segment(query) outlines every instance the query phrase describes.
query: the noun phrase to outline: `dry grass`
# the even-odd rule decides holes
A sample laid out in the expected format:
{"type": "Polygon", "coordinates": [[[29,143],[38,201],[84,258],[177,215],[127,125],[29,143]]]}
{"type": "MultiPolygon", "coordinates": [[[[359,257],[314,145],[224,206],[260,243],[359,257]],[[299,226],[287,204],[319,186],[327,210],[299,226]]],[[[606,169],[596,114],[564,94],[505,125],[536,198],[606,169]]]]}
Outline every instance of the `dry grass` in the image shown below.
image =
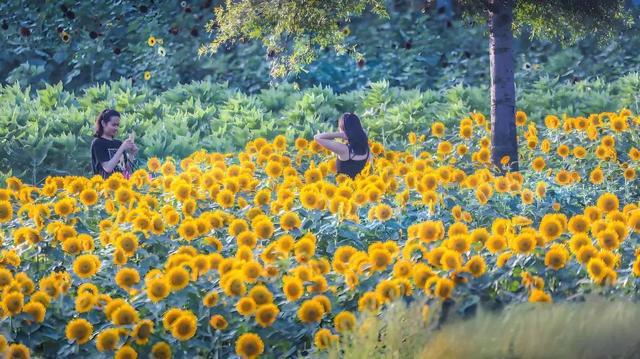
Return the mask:
{"type": "Polygon", "coordinates": [[[373,316],[364,316],[359,318],[359,327],[355,333],[344,338],[338,347],[329,352],[329,358],[342,358],[346,359],[369,358],[410,358],[415,356],[426,343],[429,337],[430,330],[422,319],[421,311],[422,305],[406,305],[402,302],[396,302],[389,306],[379,317],[373,316]]]}
{"type": "Polygon", "coordinates": [[[473,318],[451,320],[436,331],[431,324],[428,328],[421,320],[421,305],[406,306],[401,303],[395,303],[379,318],[361,318],[361,327],[359,331],[344,340],[340,347],[328,353],[331,358],[469,358],[640,358],[640,304],[621,300],[613,301],[591,298],[585,302],[576,303],[538,304],[524,303],[511,306],[499,312],[491,312],[480,309],[473,318]]]}

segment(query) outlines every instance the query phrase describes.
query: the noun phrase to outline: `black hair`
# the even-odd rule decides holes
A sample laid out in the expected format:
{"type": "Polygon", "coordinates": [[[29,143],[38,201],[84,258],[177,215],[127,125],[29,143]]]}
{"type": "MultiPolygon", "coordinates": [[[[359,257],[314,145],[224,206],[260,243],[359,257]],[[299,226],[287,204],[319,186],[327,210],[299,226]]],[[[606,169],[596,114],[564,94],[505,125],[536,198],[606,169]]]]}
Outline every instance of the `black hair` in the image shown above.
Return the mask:
{"type": "Polygon", "coordinates": [[[108,122],[114,117],[121,117],[120,113],[118,111],[111,109],[105,109],[96,117],[95,130],[94,137],[101,137],[103,133],[104,130],[102,122],[108,122]]]}
{"type": "Polygon", "coordinates": [[[341,116],[343,123],[344,127],[344,131],[347,137],[349,144],[350,150],[352,150],[354,154],[359,155],[363,155],[367,153],[368,149],[368,137],[364,130],[362,126],[359,118],[353,113],[347,112],[341,116]]]}

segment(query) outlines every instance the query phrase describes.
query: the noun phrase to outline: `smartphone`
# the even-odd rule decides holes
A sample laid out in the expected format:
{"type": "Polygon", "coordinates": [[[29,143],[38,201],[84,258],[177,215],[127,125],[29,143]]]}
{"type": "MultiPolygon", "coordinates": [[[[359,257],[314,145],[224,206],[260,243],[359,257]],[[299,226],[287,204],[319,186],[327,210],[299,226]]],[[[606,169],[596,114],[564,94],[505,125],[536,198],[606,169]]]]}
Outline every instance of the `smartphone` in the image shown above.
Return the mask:
{"type": "Polygon", "coordinates": [[[132,130],[130,134],[129,135],[129,139],[132,139],[130,140],[135,141],[135,131],[132,130]]]}

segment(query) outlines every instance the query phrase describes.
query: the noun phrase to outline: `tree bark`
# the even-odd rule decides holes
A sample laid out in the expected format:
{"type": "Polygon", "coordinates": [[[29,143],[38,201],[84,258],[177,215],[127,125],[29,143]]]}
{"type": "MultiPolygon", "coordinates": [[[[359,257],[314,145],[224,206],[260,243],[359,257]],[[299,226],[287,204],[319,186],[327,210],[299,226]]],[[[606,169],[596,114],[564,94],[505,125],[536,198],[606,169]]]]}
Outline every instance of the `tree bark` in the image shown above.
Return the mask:
{"type": "Polygon", "coordinates": [[[513,38],[512,25],[514,0],[489,0],[489,42],[491,85],[491,127],[492,131],[491,146],[491,162],[502,171],[519,171],[518,156],[517,131],[515,121],[515,91],[514,62],[512,46],[513,38]],[[506,167],[501,164],[501,159],[505,156],[509,156],[509,163],[506,167]]]}

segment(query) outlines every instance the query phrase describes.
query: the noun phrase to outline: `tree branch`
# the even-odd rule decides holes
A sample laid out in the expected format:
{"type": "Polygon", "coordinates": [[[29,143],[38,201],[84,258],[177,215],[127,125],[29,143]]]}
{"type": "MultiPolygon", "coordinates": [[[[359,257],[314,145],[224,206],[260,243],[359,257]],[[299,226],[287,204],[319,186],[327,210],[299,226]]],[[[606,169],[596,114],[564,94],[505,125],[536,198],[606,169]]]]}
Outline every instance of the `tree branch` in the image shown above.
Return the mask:
{"type": "Polygon", "coordinates": [[[496,6],[490,1],[492,0],[484,0],[482,1],[485,7],[485,11],[494,12],[496,11],[496,6]]]}

